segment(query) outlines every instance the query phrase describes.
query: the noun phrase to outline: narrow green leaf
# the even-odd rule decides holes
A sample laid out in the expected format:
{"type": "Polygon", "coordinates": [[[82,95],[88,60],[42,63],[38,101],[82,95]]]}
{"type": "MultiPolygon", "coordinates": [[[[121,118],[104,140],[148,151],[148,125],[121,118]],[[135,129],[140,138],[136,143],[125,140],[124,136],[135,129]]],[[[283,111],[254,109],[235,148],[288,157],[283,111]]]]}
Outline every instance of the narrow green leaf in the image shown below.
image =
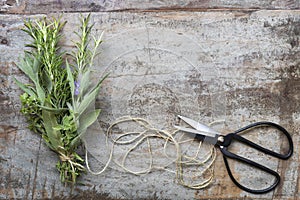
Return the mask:
{"type": "Polygon", "coordinates": [[[35,84],[38,97],[41,103],[41,105],[44,105],[45,99],[45,93],[43,89],[40,85],[38,81],[35,83],[35,84]]]}
{"type": "Polygon", "coordinates": [[[55,114],[50,111],[44,110],[42,110],[42,115],[45,129],[50,143],[54,150],[56,150],[59,148],[61,141],[61,135],[60,131],[54,129],[54,127],[57,127],[58,125],[55,114]]]}
{"type": "Polygon", "coordinates": [[[71,141],[70,145],[70,149],[75,149],[79,144],[81,140],[81,138],[79,134],[78,136],[77,136],[71,141]]]}
{"type": "Polygon", "coordinates": [[[94,110],[80,117],[79,121],[80,127],[79,125],[78,134],[80,135],[84,133],[88,127],[92,125],[97,119],[99,115],[101,110],[99,109],[95,109],[97,110],[94,110]]]}
{"type": "Polygon", "coordinates": [[[75,151],[73,154],[77,160],[82,161],[80,162],[84,162],[84,159],[79,156],[75,151]]]}
{"type": "Polygon", "coordinates": [[[36,79],[36,75],[33,70],[32,68],[33,64],[32,60],[31,60],[30,56],[25,54],[25,58],[23,59],[19,65],[17,65],[21,71],[23,71],[31,80],[31,81],[35,82],[37,81],[36,79]]]}
{"type": "Polygon", "coordinates": [[[90,71],[89,69],[85,72],[84,72],[80,81],[80,93],[83,97],[84,96],[90,85],[91,80],[90,79],[90,71]]]}
{"type": "Polygon", "coordinates": [[[46,70],[43,70],[42,75],[42,83],[44,83],[44,85],[47,89],[49,94],[52,90],[53,86],[51,79],[48,74],[46,70]]]}
{"type": "Polygon", "coordinates": [[[69,102],[65,103],[67,104],[69,110],[72,111],[73,111],[73,107],[69,102]]]}
{"type": "Polygon", "coordinates": [[[37,75],[38,73],[40,63],[38,59],[35,57],[33,57],[33,63],[32,67],[33,73],[37,75]]]}
{"type": "Polygon", "coordinates": [[[56,150],[50,143],[49,139],[46,134],[42,134],[42,138],[43,138],[47,146],[51,149],[55,151],[56,150]]]}
{"type": "Polygon", "coordinates": [[[45,106],[39,105],[39,107],[45,110],[50,111],[56,113],[60,113],[60,112],[68,110],[67,108],[54,108],[45,106]]]}
{"type": "Polygon", "coordinates": [[[78,131],[77,129],[78,136],[73,139],[70,144],[71,148],[75,148],[80,142],[82,134],[84,134],[89,126],[91,126],[97,119],[99,115],[101,110],[99,109],[92,111],[80,117],[79,123],[80,125],[78,131]]]}
{"type": "Polygon", "coordinates": [[[101,85],[104,80],[110,75],[108,74],[107,74],[97,83],[96,87],[101,85]]]}
{"type": "Polygon", "coordinates": [[[105,79],[108,75],[108,74],[104,76],[90,92],[85,95],[81,103],[80,103],[77,111],[79,116],[83,113],[96,98],[99,92],[101,84],[105,79]]]}
{"type": "Polygon", "coordinates": [[[67,79],[69,82],[70,87],[71,91],[72,99],[74,103],[74,97],[75,87],[74,78],[68,62],[67,60],[66,62],[67,78],[67,79]]]}
{"type": "Polygon", "coordinates": [[[36,98],[36,95],[34,91],[30,88],[16,79],[15,77],[14,80],[15,82],[20,88],[21,89],[25,92],[31,96],[36,98]]]}
{"type": "Polygon", "coordinates": [[[80,102],[79,106],[77,111],[79,116],[83,114],[83,113],[96,98],[99,92],[100,86],[99,84],[99,86],[94,88],[91,92],[85,95],[82,101],[83,102],[80,102]]]}

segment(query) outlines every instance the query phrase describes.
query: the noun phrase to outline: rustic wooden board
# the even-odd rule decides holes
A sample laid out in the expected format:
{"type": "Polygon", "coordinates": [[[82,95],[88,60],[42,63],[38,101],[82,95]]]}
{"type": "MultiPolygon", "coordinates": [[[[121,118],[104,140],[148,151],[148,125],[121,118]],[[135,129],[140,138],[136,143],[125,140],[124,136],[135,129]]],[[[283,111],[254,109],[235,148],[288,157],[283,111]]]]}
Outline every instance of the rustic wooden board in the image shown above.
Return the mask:
{"type": "Polygon", "coordinates": [[[45,0],[38,1],[32,0],[2,0],[0,3],[0,12],[15,13],[38,13],[61,12],[88,12],[111,11],[142,10],[162,10],[194,10],[201,9],[199,10],[221,9],[238,9],[242,10],[253,9],[255,10],[260,9],[299,9],[300,5],[299,0],[289,0],[285,1],[277,0],[239,0],[230,1],[224,0],[199,0],[195,1],[191,0],[187,1],[175,0],[148,1],[138,0],[125,1],[115,0],[91,0],[87,1],[51,0],[53,1],[45,0]]]}
{"type": "MultiPolygon", "coordinates": [[[[279,171],[282,178],[280,186],[273,192],[262,195],[254,195],[241,191],[231,182],[224,167],[221,154],[219,154],[215,163],[215,178],[210,187],[202,190],[191,190],[177,184],[173,175],[165,172],[157,171],[145,176],[140,177],[109,168],[104,174],[97,176],[86,174],[81,177],[82,184],[73,188],[65,187],[60,183],[58,174],[54,166],[57,161],[56,155],[47,148],[39,137],[26,129],[25,119],[19,114],[20,104],[18,97],[21,92],[13,82],[13,77],[24,80],[24,76],[16,67],[19,57],[23,53],[24,45],[29,38],[21,30],[25,18],[40,18],[46,15],[0,15],[0,81],[0,108],[1,112],[0,131],[0,198],[7,199],[13,198],[28,199],[74,199],[99,198],[143,199],[300,199],[299,174],[299,145],[300,115],[299,90],[300,86],[299,55],[299,33],[300,11],[264,11],[247,12],[237,11],[207,12],[129,12],[92,13],[92,20],[95,24],[94,35],[105,31],[105,41],[102,47],[102,53],[95,63],[95,77],[110,71],[113,75],[103,84],[103,91],[95,104],[104,111],[99,119],[104,128],[117,117],[128,114],[144,114],[156,125],[166,122],[165,126],[169,125],[168,119],[175,117],[176,112],[163,108],[161,113],[165,118],[148,114],[155,107],[151,104],[134,102],[136,98],[152,98],[162,106],[165,98],[171,99],[173,93],[178,98],[179,103],[170,100],[176,108],[187,115],[199,117],[203,120],[226,119],[226,124],[221,131],[232,131],[251,122],[262,120],[270,120],[281,124],[291,132],[295,148],[293,157],[286,161],[278,161],[265,156],[262,161],[279,171]],[[209,91],[223,91],[223,101],[209,101],[214,98],[209,91]],[[153,65],[151,69],[154,76],[145,76],[143,69],[149,69],[144,63],[149,64],[148,55],[153,65]],[[172,71],[172,67],[177,70],[182,66],[188,67],[181,76],[172,71]],[[167,89],[161,89],[150,82],[154,79],[167,89]],[[145,83],[138,79],[127,79],[139,75],[145,83]],[[195,97],[190,100],[183,95],[195,97]],[[184,106],[193,101],[195,105],[184,106]],[[163,98],[156,98],[158,93],[163,98]],[[120,94],[124,88],[128,90],[120,94]],[[131,80],[137,80],[137,85],[131,80]],[[190,65],[183,65],[186,61],[190,65]],[[149,56],[145,50],[149,50],[149,56]]],[[[67,36],[64,41],[65,48],[73,47],[69,40],[75,37],[72,33],[78,22],[79,13],[65,13],[63,19],[68,21],[64,31],[67,36]]],[[[24,6],[23,10],[11,12],[42,12],[42,3],[36,11],[28,4],[18,1],[24,6]]],[[[261,138],[278,148],[285,149],[278,140],[267,136],[261,138]]],[[[251,180],[252,174],[246,177],[241,174],[239,178],[243,181],[251,180]]],[[[142,9],[152,7],[146,4],[139,4],[142,9]]],[[[258,7],[269,6],[263,0],[258,7]]],[[[68,7],[74,12],[79,11],[74,7],[68,7]]],[[[236,167],[237,172],[242,169],[236,167]]]]}

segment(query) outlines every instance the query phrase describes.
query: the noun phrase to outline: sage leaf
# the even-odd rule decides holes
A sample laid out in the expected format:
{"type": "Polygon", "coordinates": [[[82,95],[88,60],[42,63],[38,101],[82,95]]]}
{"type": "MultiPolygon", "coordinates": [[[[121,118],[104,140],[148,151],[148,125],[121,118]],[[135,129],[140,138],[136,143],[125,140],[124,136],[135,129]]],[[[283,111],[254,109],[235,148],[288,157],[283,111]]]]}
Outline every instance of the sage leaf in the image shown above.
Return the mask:
{"type": "Polygon", "coordinates": [[[45,93],[43,89],[40,85],[38,81],[35,83],[37,95],[41,103],[41,105],[44,105],[45,97],[45,93]]]}
{"type": "Polygon", "coordinates": [[[44,83],[44,85],[47,89],[49,94],[50,93],[51,93],[53,87],[51,79],[45,69],[44,71],[43,69],[42,74],[42,83],[44,83]]]}
{"type": "Polygon", "coordinates": [[[90,105],[96,98],[97,94],[98,95],[100,87],[100,84],[99,86],[94,88],[91,92],[85,95],[83,99],[80,103],[77,111],[79,116],[83,114],[83,113],[90,105]]]}
{"type": "Polygon", "coordinates": [[[15,83],[25,92],[31,96],[36,98],[36,95],[34,91],[30,88],[16,79],[15,77],[14,79],[15,83]]]}
{"type": "Polygon", "coordinates": [[[99,109],[95,109],[97,110],[94,110],[90,112],[85,114],[80,117],[79,123],[80,125],[78,131],[79,136],[85,132],[87,128],[93,124],[97,119],[99,115],[101,110],[99,109]]]}
{"type": "Polygon", "coordinates": [[[69,64],[67,60],[66,62],[67,78],[68,81],[70,86],[72,99],[74,103],[74,95],[75,89],[75,85],[74,81],[75,81],[71,70],[69,64]]]}
{"type": "Polygon", "coordinates": [[[53,150],[57,150],[61,144],[61,136],[62,138],[60,131],[53,128],[58,126],[58,124],[56,120],[55,114],[53,112],[45,110],[42,110],[42,115],[44,122],[44,128],[45,126],[47,136],[51,145],[53,149],[53,150]]]}
{"type": "Polygon", "coordinates": [[[33,63],[33,58],[31,57],[27,54],[25,54],[25,57],[18,66],[21,71],[23,71],[30,79],[32,81],[35,83],[37,82],[36,76],[37,78],[35,71],[33,69],[34,63],[33,65],[34,61],[33,63]]]}
{"type": "Polygon", "coordinates": [[[90,70],[86,70],[85,74],[84,72],[80,81],[80,90],[79,90],[81,95],[84,96],[87,91],[89,87],[91,82],[90,77],[90,70]]]}

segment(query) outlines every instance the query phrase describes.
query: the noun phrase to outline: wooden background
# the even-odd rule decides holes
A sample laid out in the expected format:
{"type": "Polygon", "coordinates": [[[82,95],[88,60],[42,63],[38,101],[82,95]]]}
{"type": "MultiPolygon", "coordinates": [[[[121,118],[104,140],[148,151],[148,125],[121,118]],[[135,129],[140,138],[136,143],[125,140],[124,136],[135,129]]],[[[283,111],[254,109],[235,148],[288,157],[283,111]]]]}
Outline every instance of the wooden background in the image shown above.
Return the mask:
{"type": "MultiPolygon", "coordinates": [[[[299,43],[300,29],[300,0],[235,0],[231,1],[219,0],[201,0],[193,1],[171,0],[149,1],[134,0],[130,1],[120,0],[85,0],[81,1],[45,0],[38,1],[30,0],[0,0],[0,7],[0,168],[0,199],[208,199],[300,199],[299,168],[300,93],[299,43]],[[196,97],[198,105],[206,108],[211,106],[208,100],[209,94],[204,92],[213,77],[219,81],[212,88],[223,92],[226,101],[222,104],[221,119],[226,117],[227,126],[221,131],[232,131],[251,122],[262,120],[274,121],[284,126],[292,135],[295,149],[293,157],[286,161],[269,160],[275,163],[275,168],[283,178],[278,188],[270,193],[262,195],[255,195],[244,192],[235,187],[227,175],[220,152],[215,163],[215,179],[211,186],[202,190],[191,190],[178,185],[173,177],[157,171],[148,176],[138,177],[110,169],[101,176],[83,175],[81,180],[83,184],[72,188],[62,186],[54,165],[57,161],[56,155],[48,150],[40,138],[26,128],[25,118],[19,114],[20,104],[18,97],[21,92],[13,82],[13,77],[25,80],[23,74],[15,67],[29,38],[21,30],[24,20],[63,14],[63,20],[69,21],[64,30],[67,40],[63,41],[66,49],[72,47],[68,37],[72,38],[74,29],[79,22],[79,13],[92,12],[92,20],[95,24],[95,35],[105,31],[105,38],[115,38],[103,45],[103,53],[96,63],[96,69],[101,74],[108,70],[116,75],[125,71],[127,64],[121,69],[117,67],[113,71],[107,67],[111,60],[118,62],[117,56],[123,52],[114,53],[109,45],[116,49],[141,49],[145,45],[154,45],[157,53],[163,56],[167,51],[159,53],[159,48],[173,50],[179,55],[183,55],[196,65],[203,64],[198,71],[201,76],[200,82],[195,74],[186,74],[186,79],[191,84],[186,86],[194,89],[200,87],[204,88],[196,97]],[[213,66],[218,74],[208,73],[213,66]],[[150,35],[145,34],[145,30],[149,30],[150,35]],[[199,44],[201,48],[197,48],[194,43],[199,44]],[[181,35],[189,36],[182,39],[181,35]],[[197,56],[202,57],[201,63],[197,56]],[[132,33],[129,36],[122,33],[132,33]],[[143,41],[150,37],[150,41],[143,41]]],[[[126,88],[133,87],[130,83],[111,77],[105,82],[102,96],[98,98],[97,104],[103,111],[99,121],[109,123],[114,117],[138,112],[123,113],[118,108],[127,107],[117,100],[122,97],[120,83],[126,88]]],[[[126,57],[128,64],[138,56],[143,60],[143,52],[139,50],[138,55],[132,54],[126,57]]],[[[284,150],[284,147],[271,138],[265,137],[268,143],[284,150]]],[[[166,77],[160,76],[157,80],[170,79],[172,72],[165,70],[166,77]]],[[[211,116],[210,111],[196,109],[204,116],[211,116]]],[[[175,88],[177,83],[168,82],[167,87],[175,88]]],[[[133,107],[143,106],[134,103],[133,107]]],[[[155,91],[150,97],[156,96],[155,91]]],[[[146,108],[151,109],[151,104],[146,108]]]]}

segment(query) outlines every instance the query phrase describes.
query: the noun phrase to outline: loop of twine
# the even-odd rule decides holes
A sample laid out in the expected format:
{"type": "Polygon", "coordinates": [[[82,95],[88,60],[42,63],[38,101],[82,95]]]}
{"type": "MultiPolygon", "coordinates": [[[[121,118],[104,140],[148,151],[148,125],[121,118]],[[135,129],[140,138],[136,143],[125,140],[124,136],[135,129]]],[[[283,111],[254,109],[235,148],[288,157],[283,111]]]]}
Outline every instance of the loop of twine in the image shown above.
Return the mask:
{"type": "Polygon", "coordinates": [[[192,157],[185,155],[181,152],[180,144],[190,142],[194,140],[192,139],[178,142],[174,137],[180,130],[169,131],[158,129],[152,126],[146,119],[141,118],[137,118],[126,116],[118,119],[108,127],[106,134],[106,144],[110,151],[108,160],[103,168],[99,172],[94,172],[90,167],[88,159],[88,150],[85,151],[85,158],[86,166],[89,172],[94,175],[98,175],[103,173],[107,169],[109,165],[112,161],[125,171],[135,175],[141,175],[146,174],[150,172],[154,169],[164,170],[175,174],[179,184],[189,188],[196,189],[201,189],[207,187],[213,180],[214,175],[213,164],[216,158],[216,151],[214,147],[211,148],[210,151],[203,160],[197,158],[200,153],[200,149],[202,142],[199,142],[197,150],[196,155],[192,157]],[[134,151],[138,146],[147,141],[148,153],[150,158],[148,159],[150,160],[148,168],[143,170],[138,171],[134,171],[126,167],[125,163],[130,153],[134,151]],[[149,138],[158,138],[164,140],[163,152],[166,157],[170,159],[170,162],[161,167],[153,166],[153,155],[151,146],[149,138]],[[205,180],[198,183],[190,184],[185,181],[185,178],[189,176],[184,174],[184,167],[187,166],[199,167],[207,165],[206,167],[197,173],[197,176],[203,175],[209,172],[209,176],[205,178],[205,180]],[[113,128],[119,124],[128,122],[134,122],[138,124],[146,130],[139,132],[128,132],[120,134],[114,138],[112,136],[113,132],[113,128]],[[113,154],[115,145],[129,145],[136,142],[125,154],[121,162],[119,162],[113,159],[113,154]],[[172,158],[167,154],[166,149],[168,144],[172,144],[176,150],[176,157],[172,158]],[[173,171],[167,168],[169,165],[176,163],[176,171],[173,171]],[[126,140],[124,141],[120,141],[123,137],[128,136],[134,136],[133,139],[126,140]],[[111,147],[109,147],[108,140],[110,138],[112,142],[111,147]]]}

